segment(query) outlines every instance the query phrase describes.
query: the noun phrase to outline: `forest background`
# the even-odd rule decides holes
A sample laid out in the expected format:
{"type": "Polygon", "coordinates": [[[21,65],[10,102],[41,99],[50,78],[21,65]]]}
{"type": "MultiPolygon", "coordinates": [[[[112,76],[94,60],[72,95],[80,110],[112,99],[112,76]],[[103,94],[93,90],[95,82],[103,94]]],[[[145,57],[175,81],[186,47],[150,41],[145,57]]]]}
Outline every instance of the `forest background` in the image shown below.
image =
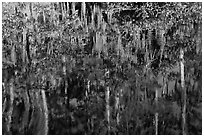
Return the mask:
{"type": "Polygon", "coordinates": [[[19,2],[13,3],[3,2],[2,7],[2,134],[99,134],[184,134],[197,135],[202,134],[202,3],[194,2],[173,2],[104,2],[100,3],[88,2],[28,3],[19,2]]]}

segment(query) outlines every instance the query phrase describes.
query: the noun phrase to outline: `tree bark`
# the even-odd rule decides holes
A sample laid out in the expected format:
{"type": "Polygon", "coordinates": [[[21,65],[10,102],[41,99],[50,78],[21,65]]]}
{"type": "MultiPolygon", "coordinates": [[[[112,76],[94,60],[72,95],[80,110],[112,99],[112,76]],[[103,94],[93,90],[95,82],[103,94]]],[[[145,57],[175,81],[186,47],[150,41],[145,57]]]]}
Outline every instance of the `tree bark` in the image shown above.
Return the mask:
{"type": "Polygon", "coordinates": [[[26,129],[28,127],[29,123],[29,117],[30,103],[30,99],[28,93],[29,95],[29,91],[27,87],[26,86],[24,93],[23,94],[23,98],[25,110],[23,113],[22,126],[22,132],[25,133],[27,132],[26,129]]]}
{"type": "MultiPolygon", "coordinates": [[[[120,97],[120,91],[118,91],[115,96],[115,107],[116,121],[116,122],[118,126],[120,121],[119,116],[119,109],[120,99],[119,101],[120,97]]],[[[122,90],[122,89],[121,88],[121,90],[122,90]]]]}
{"type": "Polygon", "coordinates": [[[41,91],[42,106],[41,105],[42,112],[40,113],[42,113],[38,122],[39,122],[38,125],[39,128],[38,129],[36,134],[39,135],[47,135],[48,133],[48,114],[47,101],[45,93],[45,90],[41,90],[40,93],[41,91]]]}
{"type": "Polygon", "coordinates": [[[86,28],[84,28],[85,32],[88,32],[87,22],[86,13],[86,3],[84,2],[82,2],[81,7],[81,21],[83,22],[83,26],[86,28]]]}
{"type": "Polygon", "coordinates": [[[30,124],[29,122],[28,130],[26,134],[33,135],[47,135],[48,133],[48,112],[47,101],[45,93],[45,90],[41,89],[37,90],[35,90],[32,95],[33,105],[33,111],[31,117],[30,124]]]}
{"type": "Polygon", "coordinates": [[[12,118],[13,108],[14,92],[14,83],[13,85],[14,80],[12,77],[9,83],[9,97],[10,95],[9,104],[9,108],[7,114],[6,129],[6,133],[4,134],[10,135],[8,134],[12,134],[12,132],[10,130],[12,122],[12,118]]]}
{"type": "MultiPolygon", "coordinates": [[[[63,68],[62,72],[63,71],[64,78],[66,78],[66,71],[67,73],[66,66],[66,56],[64,55],[62,55],[62,59],[63,65],[62,70],[63,68]]],[[[66,96],[67,94],[67,92],[68,84],[66,79],[64,79],[65,81],[65,92],[64,90],[65,94],[66,96]]]]}
{"type": "Polygon", "coordinates": [[[41,125],[43,129],[43,130],[40,131],[42,132],[38,132],[38,135],[47,135],[48,133],[48,114],[47,101],[45,93],[45,90],[41,90],[42,101],[43,103],[42,107],[43,113],[43,119],[42,120],[44,121],[43,125],[41,125]]]}
{"type": "Polygon", "coordinates": [[[110,108],[109,104],[110,92],[109,85],[106,90],[106,111],[108,126],[108,135],[110,132],[110,108]]]}
{"type": "MultiPolygon", "coordinates": [[[[107,86],[105,95],[106,105],[106,118],[108,125],[108,135],[110,132],[110,106],[109,102],[110,96],[110,90],[109,86],[107,86]]],[[[108,79],[109,77],[109,70],[107,70],[106,74],[105,74],[108,79]]]]}
{"type": "Polygon", "coordinates": [[[180,49],[180,65],[181,79],[181,87],[183,94],[183,101],[182,116],[182,131],[183,135],[186,135],[187,134],[186,127],[186,98],[187,96],[185,88],[185,84],[184,71],[184,52],[182,46],[180,49]]]}
{"type": "MultiPolygon", "coordinates": [[[[23,49],[22,56],[23,64],[27,63],[26,62],[26,40],[27,30],[25,27],[23,30],[23,44],[22,51],[23,49]]],[[[25,69],[25,64],[24,67],[25,69]]]]}
{"type": "MultiPolygon", "coordinates": [[[[88,110],[89,97],[90,89],[90,80],[88,80],[87,85],[87,89],[85,93],[86,107],[86,111],[87,119],[86,117],[87,121],[87,130],[90,131],[91,130],[90,125],[90,120],[88,110]]],[[[85,134],[87,134],[86,132],[85,134]]]]}
{"type": "Polygon", "coordinates": [[[72,16],[75,12],[75,2],[72,2],[72,16]]]}
{"type": "MultiPolygon", "coordinates": [[[[155,135],[158,135],[158,112],[156,112],[155,115],[155,135]]],[[[156,107],[156,111],[158,108],[158,90],[156,87],[155,93],[155,97],[156,107]]]]}

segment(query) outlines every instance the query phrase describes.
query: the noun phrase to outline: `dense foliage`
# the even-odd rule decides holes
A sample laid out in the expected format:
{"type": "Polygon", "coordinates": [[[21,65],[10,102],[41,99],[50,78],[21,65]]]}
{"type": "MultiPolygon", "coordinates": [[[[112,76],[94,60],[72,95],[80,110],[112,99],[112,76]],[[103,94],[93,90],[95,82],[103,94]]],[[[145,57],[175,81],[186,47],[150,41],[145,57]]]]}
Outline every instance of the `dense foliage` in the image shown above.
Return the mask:
{"type": "Polygon", "coordinates": [[[2,3],[2,56],[3,60],[2,77],[2,126],[3,134],[49,134],[53,135],[60,134],[112,134],[116,135],[121,134],[151,134],[202,134],[202,49],[201,30],[202,18],[201,13],[202,3],[187,3],[127,2],[120,3],[60,2],[58,3],[2,3]],[[184,69],[185,87],[182,86],[182,70],[180,64],[182,58],[184,62],[184,69]],[[182,50],[184,54],[184,58],[179,57],[182,50]]]}

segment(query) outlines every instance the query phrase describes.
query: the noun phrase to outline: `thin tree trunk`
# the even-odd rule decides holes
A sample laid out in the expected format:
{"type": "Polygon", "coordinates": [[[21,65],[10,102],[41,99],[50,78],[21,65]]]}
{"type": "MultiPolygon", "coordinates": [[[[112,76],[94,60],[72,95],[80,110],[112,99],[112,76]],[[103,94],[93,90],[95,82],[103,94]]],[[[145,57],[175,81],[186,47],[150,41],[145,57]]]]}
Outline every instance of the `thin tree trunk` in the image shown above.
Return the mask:
{"type": "MultiPolygon", "coordinates": [[[[156,112],[155,115],[155,135],[158,135],[158,112],[156,112]]],[[[158,89],[156,87],[155,95],[156,109],[158,109],[158,89]]]]}
{"type": "Polygon", "coordinates": [[[101,10],[99,6],[95,6],[97,7],[96,10],[96,11],[98,14],[97,20],[98,18],[97,23],[97,30],[99,30],[101,26],[102,20],[102,15],[101,10]]]}
{"type": "MultiPolygon", "coordinates": [[[[22,51],[23,49],[22,56],[23,64],[27,63],[26,62],[26,40],[27,30],[25,27],[23,30],[23,44],[22,51]]],[[[24,68],[25,70],[25,66],[24,64],[24,68]]]]}
{"type": "MultiPolygon", "coordinates": [[[[87,89],[85,93],[85,96],[86,100],[85,98],[86,102],[86,108],[87,122],[87,129],[89,132],[90,128],[90,121],[88,111],[89,95],[90,91],[90,82],[88,79],[87,85],[87,89]]],[[[85,134],[87,134],[86,132],[85,134]]]]}
{"type": "Polygon", "coordinates": [[[106,90],[106,111],[108,126],[108,135],[110,132],[110,108],[109,104],[110,92],[109,85],[106,90]]]}
{"type": "Polygon", "coordinates": [[[63,20],[67,19],[66,18],[66,13],[65,2],[62,2],[62,12],[63,20]]]}
{"type": "MultiPolygon", "coordinates": [[[[66,70],[67,72],[66,67],[66,56],[64,54],[62,57],[63,66],[62,69],[63,67],[63,72],[64,78],[66,78],[66,70]]],[[[63,80],[65,80],[65,92],[64,90],[65,94],[66,96],[67,94],[67,92],[68,84],[66,79],[63,80]]]]}
{"type": "Polygon", "coordinates": [[[42,116],[43,120],[42,118],[43,123],[42,124],[44,125],[39,125],[42,126],[43,129],[41,130],[39,130],[38,135],[47,135],[48,133],[48,112],[47,101],[45,93],[45,90],[41,90],[42,102],[43,102],[42,106],[43,114],[43,118],[42,116]]]}
{"type": "MultiPolygon", "coordinates": [[[[13,106],[14,94],[14,78],[12,77],[9,82],[9,90],[8,94],[10,98],[9,99],[10,103],[9,101],[9,108],[7,114],[6,129],[6,134],[12,134],[10,130],[12,121],[13,106]]],[[[16,57],[15,46],[16,45],[12,44],[11,56],[11,60],[14,65],[16,64],[16,57]]],[[[6,106],[6,103],[5,104],[6,106]]]]}
{"type": "MultiPolygon", "coordinates": [[[[109,102],[110,96],[110,90],[109,86],[107,86],[106,91],[105,98],[106,96],[106,117],[108,125],[108,135],[110,132],[110,106],[109,102]]],[[[109,78],[109,70],[108,70],[105,75],[106,75],[107,78],[109,78]]]]}
{"type": "Polygon", "coordinates": [[[72,16],[75,12],[75,2],[72,2],[72,16]]]}
{"type": "Polygon", "coordinates": [[[113,10],[110,10],[108,13],[108,23],[112,24],[111,23],[112,19],[113,10]]]}
{"type": "Polygon", "coordinates": [[[86,13],[86,3],[84,2],[82,2],[81,7],[81,20],[84,24],[84,26],[85,28],[84,27],[85,32],[88,32],[87,22],[86,13]]]}
{"type": "Polygon", "coordinates": [[[7,114],[6,129],[6,133],[4,133],[8,135],[11,134],[13,133],[10,131],[12,120],[13,107],[14,93],[14,83],[13,85],[14,80],[12,77],[11,80],[9,82],[9,93],[10,97],[9,102],[9,108],[7,114]]]}
{"type": "Polygon", "coordinates": [[[162,57],[164,53],[164,49],[166,41],[165,40],[164,35],[165,31],[164,30],[160,30],[159,35],[161,36],[159,37],[161,42],[161,46],[160,51],[161,51],[160,54],[160,61],[159,66],[160,66],[162,61],[162,57]]]}
{"type": "Polygon", "coordinates": [[[183,94],[183,102],[182,117],[182,131],[183,135],[186,135],[187,134],[186,127],[186,97],[187,97],[185,88],[185,84],[184,71],[184,52],[182,48],[180,48],[180,64],[181,78],[181,86],[183,94]]]}
{"type": "Polygon", "coordinates": [[[23,98],[25,110],[23,113],[22,126],[22,131],[21,132],[25,134],[27,133],[26,128],[28,127],[29,123],[29,117],[30,103],[30,99],[28,93],[29,95],[28,91],[29,92],[26,86],[24,93],[21,94],[23,94],[23,98]]]}
{"type": "MultiPolygon", "coordinates": [[[[120,93],[120,91],[116,93],[118,94],[115,95],[115,107],[116,121],[116,122],[118,126],[120,121],[119,116],[119,105],[120,101],[119,103],[120,99],[119,101],[120,93]]],[[[122,90],[122,89],[121,88],[121,90],[122,90]]]]}

